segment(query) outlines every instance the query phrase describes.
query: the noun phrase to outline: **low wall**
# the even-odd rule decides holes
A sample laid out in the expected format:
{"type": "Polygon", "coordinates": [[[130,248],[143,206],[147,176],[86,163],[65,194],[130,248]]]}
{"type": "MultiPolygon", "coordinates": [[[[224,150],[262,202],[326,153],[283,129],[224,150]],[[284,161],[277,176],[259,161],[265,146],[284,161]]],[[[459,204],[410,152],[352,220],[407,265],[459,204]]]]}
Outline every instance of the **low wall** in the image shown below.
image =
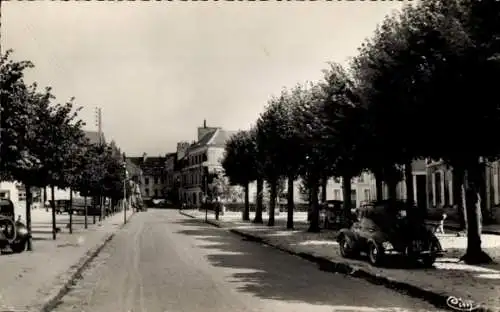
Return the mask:
{"type": "MultiPolygon", "coordinates": [[[[237,212],[241,212],[244,210],[245,204],[243,203],[224,203],[224,205],[226,209],[226,211],[237,212]]],[[[296,202],[294,211],[303,212],[307,211],[309,206],[308,204],[301,203],[297,203],[296,202]]],[[[280,211],[286,211],[288,205],[284,204],[280,204],[276,206],[279,207],[280,211]]],[[[255,212],[256,204],[254,203],[250,203],[250,210],[251,212],[255,212]]],[[[267,206],[268,205],[264,204],[264,211],[266,211],[267,206]]],[[[202,206],[203,210],[206,207],[202,206]]],[[[211,210],[210,205],[209,208],[211,210]]]]}

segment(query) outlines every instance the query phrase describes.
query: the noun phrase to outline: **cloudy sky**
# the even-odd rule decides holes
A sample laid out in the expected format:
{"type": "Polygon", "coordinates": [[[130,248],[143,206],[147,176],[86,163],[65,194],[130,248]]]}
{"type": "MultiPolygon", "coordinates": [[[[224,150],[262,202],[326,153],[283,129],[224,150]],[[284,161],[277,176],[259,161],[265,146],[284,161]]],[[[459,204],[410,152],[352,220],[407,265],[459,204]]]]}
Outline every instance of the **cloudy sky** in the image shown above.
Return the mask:
{"type": "Polygon", "coordinates": [[[152,156],[175,151],[177,141],[195,139],[196,129],[206,119],[209,126],[221,126],[229,130],[248,129],[262,111],[271,95],[279,93],[282,87],[321,78],[321,71],[329,61],[344,63],[350,56],[354,56],[362,40],[370,35],[384,16],[401,7],[403,2],[391,1],[243,2],[76,2],[45,1],[27,2],[11,1],[2,3],[2,50],[14,49],[14,59],[30,59],[37,65],[27,75],[28,81],[36,81],[42,86],[51,86],[60,102],[74,96],[78,105],[85,107],[80,115],[90,129],[96,129],[94,111],[97,106],[102,108],[103,130],[108,139],[113,139],[130,155],[140,155],[145,152],[152,156]]]}

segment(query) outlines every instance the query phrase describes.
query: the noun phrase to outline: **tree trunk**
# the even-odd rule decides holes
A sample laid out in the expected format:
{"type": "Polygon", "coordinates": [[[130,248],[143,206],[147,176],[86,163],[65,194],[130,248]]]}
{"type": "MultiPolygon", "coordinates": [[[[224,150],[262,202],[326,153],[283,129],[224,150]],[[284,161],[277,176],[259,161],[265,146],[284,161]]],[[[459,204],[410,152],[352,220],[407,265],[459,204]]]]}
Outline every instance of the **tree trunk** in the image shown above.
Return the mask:
{"type": "Polygon", "coordinates": [[[250,212],[249,193],[249,183],[246,183],[244,187],[244,189],[245,195],[244,193],[245,199],[244,197],[245,205],[243,215],[243,221],[247,221],[250,220],[250,212]]]}
{"type": "Polygon", "coordinates": [[[374,174],[375,178],[376,196],[376,200],[379,201],[384,199],[383,190],[383,181],[379,174],[374,174]]]}
{"type": "Polygon", "coordinates": [[[87,200],[87,196],[84,196],[84,228],[87,229],[88,227],[88,215],[87,200]]]}
{"type": "Polygon", "coordinates": [[[52,236],[53,240],[56,240],[56,233],[57,229],[56,222],[56,212],[55,193],[55,187],[53,186],[51,186],[51,200],[52,218],[52,236]]]}
{"type": "Polygon", "coordinates": [[[324,203],[326,202],[327,198],[327,184],[328,180],[325,176],[322,180],[321,187],[321,202],[324,203]]]}
{"type": "Polygon", "coordinates": [[[391,171],[395,169],[393,169],[393,168],[388,169],[390,170],[389,174],[386,176],[386,180],[388,191],[388,199],[391,200],[397,200],[397,188],[398,180],[394,177],[395,173],[391,171]]]}
{"type": "Polygon", "coordinates": [[[348,221],[351,213],[352,203],[351,195],[352,191],[352,187],[351,180],[352,182],[352,177],[347,175],[342,176],[343,182],[342,186],[343,194],[343,205],[344,221],[348,221]]]}
{"type": "Polygon", "coordinates": [[[318,184],[318,180],[316,179],[312,179],[310,184],[309,186],[311,190],[311,202],[310,225],[308,231],[309,232],[318,232],[320,231],[319,222],[319,212],[318,191],[319,191],[318,184]]]}
{"type": "Polygon", "coordinates": [[[287,198],[287,229],[293,229],[294,227],[294,177],[289,175],[287,185],[288,183],[287,198]]]}
{"type": "Polygon", "coordinates": [[[404,174],[405,174],[406,197],[407,202],[410,206],[410,207],[414,205],[415,204],[414,193],[413,172],[412,167],[412,163],[411,161],[407,161],[404,166],[405,170],[404,174]]]}
{"type": "MultiPolygon", "coordinates": [[[[46,185],[43,189],[43,193],[44,201],[43,205],[45,206],[45,204],[47,201],[47,190],[46,185]]],[[[47,212],[48,212],[48,207],[45,207],[47,212]]]]}
{"type": "Polygon", "coordinates": [[[92,202],[91,203],[93,214],[93,224],[96,224],[96,216],[95,211],[97,204],[96,206],[96,201],[97,197],[96,196],[92,196],[91,198],[92,202]]]}
{"type": "Polygon", "coordinates": [[[269,181],[270,183],[270,192],[269,209],[268,216],[269,214],[268,225],[269,226],[274,226],[275,222],[275,211],[276,207],[277,187],[277,181],[273,179],[274,180],[269,181]]]}
{"type": "Polygon", "coordinates": [[[256,223],[263,223],[262,215],[263,205],[263,179],[259,178],[258,180],[257,178],[257,191],[256,206],[255,217],[253,222],[256,223]]]}
{"type": "Polygon", "coordinates": [[[26,197],[26,226],[28,233],[27,251],[32,251],[32,238],[31,213],[31,200],[32,202],[31,186],[25,183],[26,197]]]}
{"type": "Polygon", "coordinates": [[[72,228],[73,224],[73,217],[72,219],[73,213],[73,191],[70,187],[70,192],[69,209],[69,233],[72,234],[73,232],[72,228]]]}
{"type": "Polygon", "coordinates": [[[311,188],[309,188],[308,191],[308,206],[307,221],[309,222],[311,221],[312,209],[313,193],[311,188]]]}
{"type": "Polygon", "coordinates": [[[480,194],[482,179],[482,175],[481,171],[482,165],[477,162],[467,167],[465,178],[465,190],[467,225],[467,246],[466,253],[461,258],[466,264],[476,264],[491,263],[492,259],[482,250],[481,243],[481,215],[480,194]]]}
{"type": "Polygon", "coordinates": [[[464,180],[464,171],[458,168],[452,168],[452,185],[453,203],[458,214],[459,220],[460,230],[465,230],[466,225],[463,201],[463,190],[462,188],[464,180]]]}
{"type": "Polygon", "coordinates": [[[102,196],[100,194],[98,198],[99,202],[99,208],[100,210],[99,221],[102,222],[104,218],[103,204],[102,200],[102,196]]]}

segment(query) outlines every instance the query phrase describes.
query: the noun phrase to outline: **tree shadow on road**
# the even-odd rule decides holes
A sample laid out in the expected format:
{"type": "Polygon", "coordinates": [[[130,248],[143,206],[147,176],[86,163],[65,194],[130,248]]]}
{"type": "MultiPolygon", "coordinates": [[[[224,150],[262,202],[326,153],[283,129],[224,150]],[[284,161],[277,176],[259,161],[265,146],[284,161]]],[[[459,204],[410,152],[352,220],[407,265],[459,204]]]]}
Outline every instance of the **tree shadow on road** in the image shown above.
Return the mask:
{"type": "Polygon", "coordinates": [[[389,311],[402,305],[410,311],[408,304],[409,299],[394,295],[384,288],[375,286],[361,280],[351,278],[341,274],[331,274],[320,271],[311,263],[272,248],[244,240],[222,229],[211,227],[195,220],[183,220],[178,223],[192,227],[178,231],[177,234],[192,236],[199,243],[197,248],[202,248],[210,264],[222,271],[228,281],[235,284],[235,288],[241,292],[249,293],[260,298],[331,306],[334,309],[345,311],[357,311],[372,307],[366,311],[389,311]],[[399,300],[405,303],[396,302],[399,300]]]}

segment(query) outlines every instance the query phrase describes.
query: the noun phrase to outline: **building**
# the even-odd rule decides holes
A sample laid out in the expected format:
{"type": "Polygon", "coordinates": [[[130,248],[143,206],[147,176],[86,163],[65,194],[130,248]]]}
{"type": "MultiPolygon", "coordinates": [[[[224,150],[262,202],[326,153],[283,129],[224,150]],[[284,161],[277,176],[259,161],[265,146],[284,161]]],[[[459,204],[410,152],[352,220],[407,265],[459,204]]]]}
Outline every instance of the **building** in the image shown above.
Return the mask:
{"type": "Polygon", "coordinates": [[[192,205],[197,206],[201,205],[207,187],[204,183],[203,177],[206,169],[211,173],[223,173],[221,162],[224,156],[226,141],[237,132],[225,130],[219,127],[208,127],[205,120],[202,127],[197,128],[198,132],[197,141],[190,144],[186,142],[182,142],[178,143],[177,152],[177,158],[180,163],[180,190],[179,195],[181,201],[185,201],[192,205]]]}
{"type": "Polygon", "coordinates": [[[132,157],[128,158],[132,163],[140,168],[142,172],[142,177],[140,182],[141,196],[144,201],[148,201],[157,198],[166,198],[165,181],[165,165],[166,157],[161,156],[155,157],[148,157],[145,152],[142,157],[132,157]]]}
{"type": "Polygon", "coordinates": [[[5,182],[0,182],[0,198],[6,198],[11,200],[14,204],[16,208],[22,208],[20,207],[19,206],[19,193],[17,185],[17,183],[13,182],[7,182],[3,181],[5,182]]]}
{"type": "MultiPolygon", "coordinates": [[[[359,207],[362,203],[370,201],[375,199],[375,181],[373,175],[369,173],[364,172],[359,176],[352,179],[351,184],[351,192],[350,196],[352,203],[353,207],[359,207]]],[[[327,189],[326,196],[327,200],[344,200],[343,187],[343,183],[342,178],[336,178],[338,177],[328,180],[327,185],[327,189]]]]}
{"type": "MultiPolygon", "coordinates": [[[[353,178],[351,182],[351,200],[354,207],[358,207],[365,202],[376,200],[376,181],[374,175],[368,172],[363,172],[360,176],[353,178]]],[[[426,165],[425,160],[417,160],[412,163],[413,183],[414,187],[413,194],[413,199],[417,206],[426,209],[427,205],[427,190],[426,165]]],[[[327,200],[343,200],[343,183],[342,178],[333,178],[328,181],[327,188],[327,200]]],[[[406,184],[404,179],[397,184],[397,191],[398,199],[407,199],[406,184]]],[[[387,199],[389,195],[387,185],[383,184],[383,199],[387,199]]]]}
{"type": "Polygon", "coordinates": [[[175,176],[177,157],[177,153],[170,153],[166,155],[165,166],[165,189],[167,194],[168,194],[173,190],[175,182],[175,176]]]}
{"type": "MultiPolygon", "coordinates": [[[[432,209],[437,209],[446,208],[461,209],[462,205],[462,196],[461,189],[458,189],[459,184],[454,182],[453,168],[447,165],[442,161],[434,161],[428,160],[426,165],[428,179],[427,184],[428,195],[427,198],[428,207],[432,209]]],[[[500,165],[498,160],[494,162],[487,163],[485,167],[483,185],[481,193],[481,207],[483,216],[491,221],[500,222],[500,209],[496,208],[500,205],[500,165]]]]}

